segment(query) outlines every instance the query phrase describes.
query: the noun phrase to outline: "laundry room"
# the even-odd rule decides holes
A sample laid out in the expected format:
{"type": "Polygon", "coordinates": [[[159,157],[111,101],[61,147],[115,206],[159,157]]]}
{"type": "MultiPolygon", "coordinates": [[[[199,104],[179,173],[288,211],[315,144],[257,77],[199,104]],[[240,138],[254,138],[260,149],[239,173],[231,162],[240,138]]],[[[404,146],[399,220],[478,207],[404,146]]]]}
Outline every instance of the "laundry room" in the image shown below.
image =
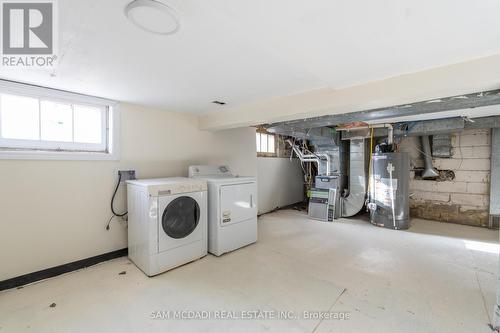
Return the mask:
{"type": "Polygon", "coordinates": [[[500,328],[499,235],[500,213],[500,46],[499,2],[484,0],[468,3],[446,0],[441,2],[381,1],[301,1],[57,0],[0,0],[2,62],[0,73],[0,332],[361,332],[497,332],[500,328]]]}

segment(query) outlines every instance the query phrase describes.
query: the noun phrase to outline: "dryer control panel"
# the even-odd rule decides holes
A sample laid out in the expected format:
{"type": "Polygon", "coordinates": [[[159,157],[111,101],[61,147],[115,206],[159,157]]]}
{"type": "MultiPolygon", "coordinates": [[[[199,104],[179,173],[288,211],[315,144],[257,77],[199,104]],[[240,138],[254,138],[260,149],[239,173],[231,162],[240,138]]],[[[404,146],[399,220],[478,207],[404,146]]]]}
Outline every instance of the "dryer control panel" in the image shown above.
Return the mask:
{"type": "Polygon", "coordinates": [[[231,172],[228,166],[224,165],[196,165],[192,166],[189,166],[188,171],[190,179],[191,177],[202,176],[232,176],[231,172]]]}

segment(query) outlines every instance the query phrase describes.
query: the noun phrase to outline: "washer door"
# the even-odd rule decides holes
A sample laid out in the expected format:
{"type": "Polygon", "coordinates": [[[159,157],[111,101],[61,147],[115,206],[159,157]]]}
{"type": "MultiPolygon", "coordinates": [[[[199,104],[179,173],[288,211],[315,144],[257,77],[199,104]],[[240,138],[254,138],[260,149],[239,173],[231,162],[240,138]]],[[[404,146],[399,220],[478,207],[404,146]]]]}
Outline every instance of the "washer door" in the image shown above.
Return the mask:
{"type": "Polygon", "coordinates": [[[162,227],[165,233],[170,237],[176,239],[181,239],[190,235],[196,228],[199,222],[200,216],[200,208],[197,202],[192,197],[182,196],[175,199],[167,205],[162,214],[162,227]]]}
{"type": "Polygon", "coordinates": [[[207,197],[205,192],[196,192],[194,193],[173,195],[171,196],[160,196],[158,199],[158,251],[162,252],[198,241],[207,237],[206,222],[207,217],[206,204],[207,197]]]}

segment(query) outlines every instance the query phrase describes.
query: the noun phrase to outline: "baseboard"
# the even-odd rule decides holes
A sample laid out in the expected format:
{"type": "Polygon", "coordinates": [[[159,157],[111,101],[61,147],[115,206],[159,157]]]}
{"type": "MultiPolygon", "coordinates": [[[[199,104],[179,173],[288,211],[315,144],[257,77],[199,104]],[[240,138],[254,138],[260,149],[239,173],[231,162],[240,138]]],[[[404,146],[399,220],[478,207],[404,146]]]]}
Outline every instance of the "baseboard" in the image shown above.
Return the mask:
{"type": "Polygon", "coordinates": [[[106,253],[92,257],[76,261],[61,265],[12,278],[6,280],[0,281],[0,291],[17,287],[38,281],[56,276],[73,271],[91,266],[102,262],[121,257],[126,256],[128,252],[127,248],[122,249],[106,253]]]}

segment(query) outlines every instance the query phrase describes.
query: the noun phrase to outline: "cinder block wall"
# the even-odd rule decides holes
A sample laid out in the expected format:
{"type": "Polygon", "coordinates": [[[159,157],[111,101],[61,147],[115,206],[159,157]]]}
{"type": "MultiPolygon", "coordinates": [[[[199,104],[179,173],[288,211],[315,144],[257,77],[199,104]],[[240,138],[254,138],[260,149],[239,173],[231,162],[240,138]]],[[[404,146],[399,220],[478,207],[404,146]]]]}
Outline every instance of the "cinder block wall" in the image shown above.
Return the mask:
{"type": "MultiPolygon", "coordinates": [[[[450,181],[439,181],[415,179],[415,173],[411,172],[410,187],[411,195],[410,202],[411,216],[447,222],[479,226],[487,226],[488,222],[491,140],[490,129],[475,130],[465,130],[459,133],[452,134],[452,158],[433,158],[434,167],[439,170],[452,170],[455,174],[455,178],[450,181]]],[[[401,151],[410,152],[412,167],[419,168],[424,167],[420,138],[416,137],[404,138],[400,146],[401,151]]]]}

